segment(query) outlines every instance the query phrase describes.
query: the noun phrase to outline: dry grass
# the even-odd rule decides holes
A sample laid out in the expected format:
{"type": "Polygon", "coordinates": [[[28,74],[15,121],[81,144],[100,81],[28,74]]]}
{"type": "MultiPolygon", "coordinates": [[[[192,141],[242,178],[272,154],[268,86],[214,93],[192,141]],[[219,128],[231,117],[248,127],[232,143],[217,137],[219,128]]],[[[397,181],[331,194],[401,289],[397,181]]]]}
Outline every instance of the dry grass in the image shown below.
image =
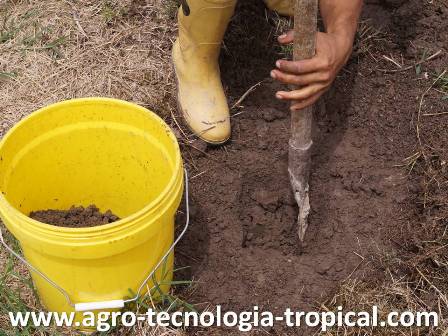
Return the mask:
{"type": "Polygon", "coordinates": [[[76,1],[8,1],[2,1],[0,9],[0,75],[0,104],[1,108],[0,135],[13,124],[24,116],[41,107],[54,102],[77,97],[94,96],[109,96],[132,101],[149,108],[163,116],[168,116],[173,105],[172,97],[173,83],[170,62],[170,51],[176,28],[173,14],[175,9],[171,0],[154,0],[148,4],[128,0],[76,1]]]}
{"type": "Polygon", "coordinates": [[[447,298],[448,290],[446,279],[448,272],[446,268],[432,265],[438,259],[438,265],[446,264],[445,250],[447,237],[442,237],[439,241],[431,242],[431,247],[427,246],[415,253],[407,255],[400,253],[389,254],[382,250],[376,259],[375,266],[384,272],[385,277],[380,283],[350,279],[342,283],[336,294],[329,300],[321,305],[322,310],[336,312],[338,306],[342,306],[344,311],[371,312],[373,306],[377,306],[380,313],[380,320],[385,321],[389,312],[438,312],[439,320],[439,327],[391,327],[373,328],[369,327],[359,328],[336,327],[329,331],[318,334],[324,336],[348,335],[379,335],[383,336],[402,335],[445,335],[448,330],[448,321],[446,317],[448,312],[447,298]]]}
{"type": "Polygon", "coordinates": [[[360,22],[353,49],[352,58],[363,56],[361,55],[369,55],[375,59],[374,55],[377,49],[384,45],[387,40],[386,34],[379,29],[372,25],[371,20],[367,19],[360,22]]]}

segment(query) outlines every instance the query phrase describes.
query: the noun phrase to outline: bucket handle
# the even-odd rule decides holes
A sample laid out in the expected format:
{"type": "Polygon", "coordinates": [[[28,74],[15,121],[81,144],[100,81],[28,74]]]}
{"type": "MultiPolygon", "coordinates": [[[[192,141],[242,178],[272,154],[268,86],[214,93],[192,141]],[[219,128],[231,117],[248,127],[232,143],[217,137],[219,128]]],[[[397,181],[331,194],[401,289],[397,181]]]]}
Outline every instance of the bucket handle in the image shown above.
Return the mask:
{"type": "Polygon", "coordinates": [[[148,281],[149,281],[156,271],[168,257],[185,234],[189,226],[190,220],[189,197],[189,186],[188,173],[186,169],[184,169],[185,181],[185,196],[186,220],[184,228],[180,234],[170,247],[163,257],[159,261],[139,287],[134,298],[128,299],[81,303],[73,303],[69,294],[65,290],[43,273],[31,264],[23,257],[12,249],[5,241],[3,237],[2,231],[0,228],[0,243],[15,257],[31,270],[35,272],[63,295],[69,305],[77,312],[82,312],[103,309],[116,309],[123,308],[125,304],[137,301],[140,297],[143,289],[148,281]]]}

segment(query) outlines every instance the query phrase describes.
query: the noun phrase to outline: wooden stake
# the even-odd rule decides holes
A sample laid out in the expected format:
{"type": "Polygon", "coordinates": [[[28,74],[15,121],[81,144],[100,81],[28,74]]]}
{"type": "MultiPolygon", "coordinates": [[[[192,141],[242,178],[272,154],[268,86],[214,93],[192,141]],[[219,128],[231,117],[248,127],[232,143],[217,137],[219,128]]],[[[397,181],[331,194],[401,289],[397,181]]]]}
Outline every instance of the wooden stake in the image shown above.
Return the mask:
{"type": "MultiPolygon", "coordinates": [[[[313,143],[311,135],[313,119],[313,107],[307,107],[305,109],[291,113],[291,137],[289,143],[289,164],[288,169],[291,183],[296,201],[299,207],[298,226],[298,234],[301,241],[303,242],[308,225],[308,216],[310,211],[309,192],[309,181],[311,161],[311,148],[313,143]]],[[[317,27],[318,0],[296,0],[295,16],[294,21],[294,60],[297,61],[312,58],[315,53],[315,47],[317,27]]]]}

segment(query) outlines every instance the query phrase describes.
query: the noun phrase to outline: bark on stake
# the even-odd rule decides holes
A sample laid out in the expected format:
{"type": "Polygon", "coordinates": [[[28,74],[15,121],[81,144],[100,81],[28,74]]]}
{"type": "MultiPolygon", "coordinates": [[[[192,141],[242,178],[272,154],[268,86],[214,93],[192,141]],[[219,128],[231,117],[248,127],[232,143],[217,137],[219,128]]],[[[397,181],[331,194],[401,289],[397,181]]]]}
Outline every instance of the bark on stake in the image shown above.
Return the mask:
{"type": "MultiPolygon", "coordinates": [[[[313,119],[313,107],[309,107],[302,110],[291,113],[291,137],[289,143],[289,164],[288,169],[291,183],[296,201],[299,207],[298,226],[298,234],[301,241],[303,242],[308,225],[308,216],[310,211],[309,192],[309,180],[311,161],[311,148],[313,144],[311,134],[313,119]]],[[[317,29],[317,22],[318,0],[296,0],[295,16],[294,21],[294,61],[302,60],[312,58],[315,53],[315,45],[317,29]]]]}

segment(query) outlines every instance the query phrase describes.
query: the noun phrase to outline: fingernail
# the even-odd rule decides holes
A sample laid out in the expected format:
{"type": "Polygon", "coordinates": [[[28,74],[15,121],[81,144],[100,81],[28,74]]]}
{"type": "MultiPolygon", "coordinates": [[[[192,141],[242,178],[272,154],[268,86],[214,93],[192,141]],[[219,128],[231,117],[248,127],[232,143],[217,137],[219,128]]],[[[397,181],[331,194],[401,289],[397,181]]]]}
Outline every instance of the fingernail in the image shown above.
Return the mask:
{"type": "Polygon", "coordinates": [[[287,37],[287,34],[283,34],[278,37],[281,39],[283,39],[287,37]]]}
{"type": "Polygon", "coordinates": [[[283,96],[279,93],[277,93],[276,96],[277,99],[283,99],[283,96]]]}
{"type": "Polygon", "coordinates": [[[276,67],[279,68],[281,67],[281,62],[280,61],[276,61],[276,67]]]}
{"type": "Polygon", "coordinates": [[[270,75],[273,79],[276,79],[276,75],[274,71],[272,71],[271,70],[270,75]]]}

